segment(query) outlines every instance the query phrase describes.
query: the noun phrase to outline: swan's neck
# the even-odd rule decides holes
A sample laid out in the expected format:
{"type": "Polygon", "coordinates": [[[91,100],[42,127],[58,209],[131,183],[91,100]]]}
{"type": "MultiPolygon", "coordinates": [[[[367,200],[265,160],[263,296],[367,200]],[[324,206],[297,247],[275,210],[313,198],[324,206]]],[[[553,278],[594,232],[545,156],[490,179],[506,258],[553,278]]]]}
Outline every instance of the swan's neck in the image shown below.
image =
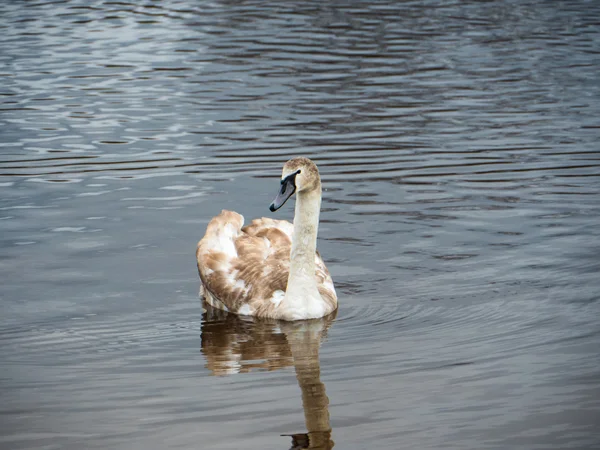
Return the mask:
{"type": "Polygon", "coordinates": [[[296,203],[294,221],[294,230],[292,238],[291,260],[289,282],[295,277],[302,277],[309,275],[314,279],[315,269],[315,257],[321,199],[321,194],[320,190],[307,193],[298,193],[296,203]]]}
{"type": "Polygon", "coordinates": [[[290,265],[290,270],[285,298],[286,309],[292,319],[301,319],[322,317],[325,305],[318,291],[315,273],[315,257],[321,200],[321,191],[320,187],[309,192],[298,192],[296,201],[290,265]]]}

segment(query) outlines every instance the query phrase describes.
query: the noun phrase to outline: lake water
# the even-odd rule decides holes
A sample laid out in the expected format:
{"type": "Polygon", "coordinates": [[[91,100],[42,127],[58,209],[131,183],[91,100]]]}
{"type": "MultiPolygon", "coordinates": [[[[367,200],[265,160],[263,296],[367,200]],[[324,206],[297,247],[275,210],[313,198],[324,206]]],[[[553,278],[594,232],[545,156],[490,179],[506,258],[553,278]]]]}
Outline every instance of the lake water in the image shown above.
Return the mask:
{"type": "Polygon", "coordinates": [[[600,1],[285,1],[5,1],[0,4],[0,313],[0,448],[5,449],[279,449],[298,448],[381,449],[600,449],[600,1]],[[254,321],[202,310],[194,252],[210,218],[225,208],[253,217],[292,218],[293,206],[270,214],[268,207],[278,189],[282,163],[299,154],[315,159],[321,169],[324,193],[318,246],[336,282],[340,305],[336,317],[299,324],[254,321]]]}

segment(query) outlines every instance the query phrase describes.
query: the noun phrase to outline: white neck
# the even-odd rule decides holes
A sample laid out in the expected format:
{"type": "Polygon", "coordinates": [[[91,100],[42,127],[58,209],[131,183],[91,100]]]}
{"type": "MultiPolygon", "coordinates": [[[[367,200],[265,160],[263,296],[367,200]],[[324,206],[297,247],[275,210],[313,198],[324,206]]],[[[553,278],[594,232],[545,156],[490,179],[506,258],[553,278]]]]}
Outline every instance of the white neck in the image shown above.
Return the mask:
{"type": "Polygon", "coordinates": [[[315,258],[321,199],[321,186],[309,192],[298,192],[296,200],[290,266],[290,270],[286,292],[284,300],[288,318],[293,319],[302,319],[322,317],[325,305],[318,291],[315,273],[315,258]]]}
{"type": "Polygon", "coordinates": [[[321,199],[321,190],[307,193],[298,193],[295,206],[294,229],[292,240],[290,275],[288,280],[288,284],[296,277],[300,277],[310,274],[314,279],[315,269],[315,257],[321,199]]]}

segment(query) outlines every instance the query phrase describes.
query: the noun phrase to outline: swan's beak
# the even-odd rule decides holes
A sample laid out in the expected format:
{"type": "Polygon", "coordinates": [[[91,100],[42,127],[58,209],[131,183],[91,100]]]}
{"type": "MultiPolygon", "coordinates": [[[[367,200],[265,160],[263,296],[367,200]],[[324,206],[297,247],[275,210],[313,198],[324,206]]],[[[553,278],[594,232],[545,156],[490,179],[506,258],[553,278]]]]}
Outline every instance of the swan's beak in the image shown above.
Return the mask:
{"type": "Polygon", "coordinates": [[[279,209],[294,193],[296,189],[295,178],[298,172],[291,174],[281,180],[281,187],[276,197],[269,207],[270,211],[275,211],[279,209]]]}

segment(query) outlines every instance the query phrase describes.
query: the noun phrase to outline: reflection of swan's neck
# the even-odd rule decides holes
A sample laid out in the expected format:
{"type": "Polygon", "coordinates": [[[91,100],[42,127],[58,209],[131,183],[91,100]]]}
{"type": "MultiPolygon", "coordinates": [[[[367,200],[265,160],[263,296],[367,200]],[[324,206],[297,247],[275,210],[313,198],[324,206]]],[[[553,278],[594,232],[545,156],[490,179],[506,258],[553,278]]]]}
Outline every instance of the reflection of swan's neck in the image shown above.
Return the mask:
{"type": "Polygon", "coordinates": [[[320,380],[319,348],[321,335],[321,326],[311,330],[311,326],[286,333],[293,358],[297,379],[301,390],[306,427],[308,431],[310,442],[310,448],[322,448],[331,449],[334,443],[330,441],[331,431],[328,408],[329,400],[325,391],[325,386],[320,380]]]}

